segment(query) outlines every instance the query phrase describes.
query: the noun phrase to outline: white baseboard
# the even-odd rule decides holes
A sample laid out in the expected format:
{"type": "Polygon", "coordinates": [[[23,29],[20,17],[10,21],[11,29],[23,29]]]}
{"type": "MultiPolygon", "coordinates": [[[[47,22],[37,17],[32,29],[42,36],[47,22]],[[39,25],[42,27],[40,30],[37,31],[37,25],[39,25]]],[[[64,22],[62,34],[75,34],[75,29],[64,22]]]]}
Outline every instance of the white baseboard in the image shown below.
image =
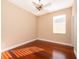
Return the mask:
{"type": "Polygon", "coordinates": [[[74,48],[74,53],[77,58],[77,52],[74,48]]]}
{"type": "Polygon", "coordinates": [[[1,52],[2,52],[12,49],[25,44],[35,41],[37,39],[31,39],[33,40],[29,40],[18,44],[5,49],[1,50],[1,52]]]}
{"type": "Polygon", "coordinates": [[[29,40],[25,42],[23,42],[21,43],[10,47],[2,50],[0,51],[2,52],[12,49],[25,44],[32,42],[36,40],[48,41],[49,42],[61,44],[69,46],[73,46],[72,45],[67,43],[57,42],[54,41],[41,38],[37,38],[35,39],[29,40]]]}
{"type": "Polygon", "coordinates": [[[73,45],[71,44],[59,42],[54,41],[42,38],[36,38],[39,40],[46,41],[54,43],[60,44],[73,47],[73,45]]]}

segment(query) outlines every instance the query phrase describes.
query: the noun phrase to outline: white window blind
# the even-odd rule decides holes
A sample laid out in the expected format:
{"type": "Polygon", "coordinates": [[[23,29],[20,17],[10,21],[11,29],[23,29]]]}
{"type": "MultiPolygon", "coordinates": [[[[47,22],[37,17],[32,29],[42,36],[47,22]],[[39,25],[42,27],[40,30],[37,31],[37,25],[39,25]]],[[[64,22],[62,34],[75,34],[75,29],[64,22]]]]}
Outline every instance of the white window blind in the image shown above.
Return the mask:
{"type": "Polygon", "coordinates": [[[53,16],[53,33],[65,34],[66,32],[66,15],[60,15],[56,16],[53,16]]]}

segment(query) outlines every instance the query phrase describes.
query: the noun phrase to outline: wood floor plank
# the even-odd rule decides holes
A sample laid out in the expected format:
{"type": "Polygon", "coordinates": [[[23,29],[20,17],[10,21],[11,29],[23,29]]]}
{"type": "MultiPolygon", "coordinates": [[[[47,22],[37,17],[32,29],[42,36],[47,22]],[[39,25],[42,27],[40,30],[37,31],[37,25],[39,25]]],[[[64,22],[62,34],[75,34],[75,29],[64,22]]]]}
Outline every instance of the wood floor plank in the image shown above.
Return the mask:
{"type": "MultiPolygon", "coordinates": [[[[74,52],[73,52],[73,47],[70,46],[65,46],[66,45],[56,44],[56,43],[51,43],[46,41],[37,40],[27,44],[21,46],[13,49],[8,52],[10,52],[10,54],[12,57],[15,57],[14,59],[76,59],[76,56],[74,55],[74,52]],[[31,47],[31,48],[28,48],[28,47],[31,47]],[[33,48],[34,46],[35,48],[33,48]],[[16,55],[16,56],[13,56],[16,55]],[[15,54],[13,55],[13,54],[15,54]],[[38,47],[38,48],[37,48],[38,47]],[[17,57],[16,57],[17,56],[17,57]]],[[[3,54],[1,59],[6,59],[4,54],[3,54]]]]}

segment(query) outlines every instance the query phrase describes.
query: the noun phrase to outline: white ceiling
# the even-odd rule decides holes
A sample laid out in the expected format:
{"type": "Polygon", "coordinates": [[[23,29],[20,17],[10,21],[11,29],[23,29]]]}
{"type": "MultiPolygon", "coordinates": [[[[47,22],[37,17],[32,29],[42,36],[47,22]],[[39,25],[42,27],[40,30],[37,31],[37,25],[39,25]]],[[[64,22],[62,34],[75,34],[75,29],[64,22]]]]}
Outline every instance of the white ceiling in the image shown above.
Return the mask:
{"type": "Polygon", "coordinates": [[[40,1],[44,4],[51,3],[53,4],[45,8],[40,11],[38,11],[35,7],[32,2],[37,2],[38,4],[38,0],[7,0],[10,2],[21,8],[22,8],[32,13],[37,16],[38,16],[52,12],[60,10],[66,8],[71,7],[73,3],[73,0],[42,0],[40,1]]]}

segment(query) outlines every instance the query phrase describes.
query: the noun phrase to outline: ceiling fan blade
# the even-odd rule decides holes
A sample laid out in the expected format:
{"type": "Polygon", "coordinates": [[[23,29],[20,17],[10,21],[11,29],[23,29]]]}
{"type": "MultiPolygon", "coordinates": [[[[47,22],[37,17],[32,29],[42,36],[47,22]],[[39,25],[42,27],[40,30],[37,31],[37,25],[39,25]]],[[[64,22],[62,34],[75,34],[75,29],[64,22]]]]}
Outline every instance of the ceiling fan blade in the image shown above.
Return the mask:
{"type": "Polygon", "coordinates": [[[40,5],[34,2],[31,2],[37,7],[41,6],[40,5]]]}
{"type": "Polygon", "coordinates": [[[44,5],[42,6],[44,7],[51,6],[52,4],[53,3],[48,3],[44,5]]]}
{"type": "Polygon", "coordinates": [[[34,2],[32,2],[39,11],[42,9],[43,5],[44,4],[38,4],[34,2]]]}

